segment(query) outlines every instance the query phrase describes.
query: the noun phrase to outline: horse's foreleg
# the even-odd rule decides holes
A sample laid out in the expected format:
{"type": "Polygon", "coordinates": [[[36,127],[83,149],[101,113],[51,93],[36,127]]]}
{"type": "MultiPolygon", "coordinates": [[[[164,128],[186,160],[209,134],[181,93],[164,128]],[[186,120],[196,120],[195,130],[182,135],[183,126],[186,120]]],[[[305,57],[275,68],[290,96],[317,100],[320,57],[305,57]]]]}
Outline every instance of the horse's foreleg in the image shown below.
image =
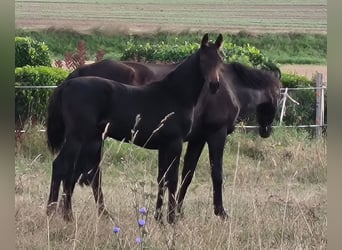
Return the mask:
{"type": "Polygon", "coordinates": [[[162,209],[163,200],[165,192],[165,178],[166,166],[164,169],[164,165],[161,164],[162,161],[163,163],[163,159],[165,156],[161,149],[160,151],[159,149],[158,156],[158,174],[157,178],[158,188],[157,199],[156,204],[155,219],[160,222],[162,221],[162,214],[161,207],[162,209]]]}
{"type": "Polygon", "coordinates": [[[179,192],[177,196],[178,205],[177,208],[177,212],[180,213],[182,212],[183,201],[187,191],[187,189],[191,182],[200,156],[202,151],[205,144],[205,140],[199,140],[193,141],[189,141],[184,159],[184,164],[182,172],[182,177],[181,184],[179,192]]]}
{"type": "Polygon", "coordinates": [[[176,198],[176,194],[178,181],[178,173],[180,157],[182,149],[182,141],[176,141],[165,147],[159,150],[159,158],[158,179],[157,177],[159,187],[157,199],[156,212],[155,218],[160,221],[162,217],[161,210],[163,201],[163,197],[165,192],[165,186],[167,186],[169,199],[168,206],[168,216],[167,218],[169,223],[173,223],[175,220],[176,198]]]}
{"type": "Polygon", "coordinates": [[[223,180],[222,173],[222,162],[225,143],[226,137],[226,128],[224,127],[214,133],[210,134],[207,139],[209,151],[210,164],[211,168],[211,174],[213,185],[213,193],[214,213],[224,219],[228,217],[228,216],[223,206],[222,195],[222,184],[223,180]]]}

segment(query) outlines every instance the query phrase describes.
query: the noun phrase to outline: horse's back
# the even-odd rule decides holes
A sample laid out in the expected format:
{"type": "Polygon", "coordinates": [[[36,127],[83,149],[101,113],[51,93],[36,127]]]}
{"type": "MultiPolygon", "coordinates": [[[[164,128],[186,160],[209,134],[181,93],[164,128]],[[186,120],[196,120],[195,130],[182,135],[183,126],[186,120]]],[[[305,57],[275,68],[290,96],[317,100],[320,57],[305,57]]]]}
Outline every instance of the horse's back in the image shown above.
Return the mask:
{"type": "Polygon", "coordinates": [[[155,74],[147,65],[142,63],[129,61],[123,61],[122,63],[134,69],[134,79],[133,84],[138,86],[147,84],[160,79],[156,79],[155,74]]]}
{"type": "Polygon", "coordinates": [[[83,76],[96,76],[120,82],[127,84],[131,84],[134,80],[135,70],[130,66],[118,61],[107,59],[105,59],[100,61],[89,64],[83,65],[76,69],[69,75],[67,79],[83,76]]]}
{"type": "Polygon", "coordinates": [[[111,106],[113,88],[120,88],[121,84],[114,84],[115,82],[104,78],[93,76],[83,76],[66,80],[63,84],[62,101],[63,106],[62,107],[64,116],[66,120],[69,120],[76,124],[83,125],[89,124],[93,125],[106,116],[111,106]]]}
{"type": "Polygon", "coordinates": [[[144,85],[155,81],[159,81],[163,79],[180,64],[172,64],[150,63],[144,63],[128,61],[124,61],[123,63],[124,63],[133,68],[134,68],[135,72],[135,77],[136,85],[144,85]]]}

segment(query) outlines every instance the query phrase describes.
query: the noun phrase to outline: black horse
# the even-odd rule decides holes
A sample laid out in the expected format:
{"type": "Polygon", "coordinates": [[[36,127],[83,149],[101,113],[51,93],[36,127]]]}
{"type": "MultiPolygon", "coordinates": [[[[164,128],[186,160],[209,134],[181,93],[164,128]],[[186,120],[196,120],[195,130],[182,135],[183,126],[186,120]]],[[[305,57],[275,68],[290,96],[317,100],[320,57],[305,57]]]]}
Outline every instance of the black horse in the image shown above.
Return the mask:
{"type": "Polygon", "coordinates": [[[183,141],[192,129],[194,109],[204,84],[208,83],[213,94],[218,89],[220,71],[223,66],[220,50],[223,39],[221,33],[214,43],[210,43],[206,33],[202,39],[200,48],[161,80],[139,87],[127,85],[111,80],[95,76],[88,76],[72,78],[58,86],[51,97],[48,109],[47,132],[49,149],[53,152],[60,151],[53,163],[53,167],[50,191],[47,208],[47,214],[51,214],[56,208],[60,184],[63,180],[64,198],[64,206],[63,213],[64,219],[69,220],[73,219],[72,212],[71,199],[75,184],[79,178],[84,183],[92,186],[99,213],[107,213],[104,206],[99,165],[103,140],[103,134],[118,140],[131,141],[135,144],[150,149],[158,149],[158,175],[157,179],[159,187],[156,208],[156,219],[160,220],[165,186],[169,189],[168,222],[174,222],[175,216],[178,170],[183,141]],[[137,115],[141,116],[140,121],[136,122],[137,115]]]}
{"type": "Polygon", "coordinates": [[[225,64],[220,79],[220,88],[214,96],[212,96],[202,93],[195,109],[195,117],[191,134],[187,137],[188,143],[187,149],[184,160],[184,165],[182,173],[182,183],[178,196],[178,212],[181,212],[183,202],[187,189],[191,182],[199,158],[205,144],[208,143],[210,165],[211,169],[211,175],[213,184],[214,210],[214,214],[226,218],[227,214],[223,206],[222,197],[222,163],[226,136],[233,132],[238,121],[250,116],[256,115],[256,120],[259,126],[259,135],[264,138],[270,137],[272,130],[272,123],[276,114],[280,98],[281,81],[272,73],[267,71],[252,68],[236,62],[225,64]]]}
{"type": "MultiPolygon", "coordinates": [[[[195,108],[193,126],[191,132],[187,137],[188,144],[185,156],[182,174],[182,183],[178,196],[178,210],[180,212],[187,189],[191,181],[199,158],[205,144],[208,144],[213,186],[214,206],[214,213],[225,219],[227,215],[222,203],[222,160],[226,136],[234,131],[236,123],[244,118],[256,115],[257,121],[259,125],[259,133],[261,137],[266,138],[270,136],[272,129],[272,123],[275,117],[280,97],[280,93],[281,83],[279,79],[281,75],[279,69],[275,69],[275,72],[271,72],[246,66],[236,62],[225,64],[220,77],[220,83],[221,87],[215,95],[209,95],[207,89],[203,88],[202,92],[195,108]]],[[[85,75],[94,75],[106,77],[110,74],[110,79],[119,80],[127,84],[136,85],[145,85],[152,81],[160,79],[176,68],[178,64],[161,64],[105,60],[91,64],[85,65],[77,69],[69,75],[70,78],[85,75]],[[130,66],[134,76],[132,76],[130,81],[124,81],[122,72],[127,71],[127,66],[130,66]]]]}

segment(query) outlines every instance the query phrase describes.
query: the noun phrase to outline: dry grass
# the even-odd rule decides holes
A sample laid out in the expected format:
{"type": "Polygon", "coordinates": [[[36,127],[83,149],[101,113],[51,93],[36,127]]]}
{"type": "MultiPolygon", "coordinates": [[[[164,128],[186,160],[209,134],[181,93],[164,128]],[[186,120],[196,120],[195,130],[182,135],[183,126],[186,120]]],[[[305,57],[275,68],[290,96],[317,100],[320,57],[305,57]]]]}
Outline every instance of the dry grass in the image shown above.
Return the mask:
{"type": "Polygon", "coordinates": [[[23,140],[16,156],[16,190],[15,201],[17,241],[17,249],[327,249],[327,182],[326,142],[322,140],[309,140],[300,134],[277,131],[272,137],[265,140],[253,135],[235,133],[227,144],[224,160],[225,181],[224,186],[224,205],[229,209],[230,219],[222,221],[213,214],[212,197],[212,187],[210,179],[206,148],[200,160],[197,172],[186,196],[184,216],[177,224],[161,226],[154,221],[153,214],[155,204],[156,184],[156,169],[157,157],[156,152],[145,150],[126,144],[120,145],[117,141],[107,140],[102,165],[104,173],[103,184],[105,201],[115,220],[111,221],[105,218],[98,218],[90,188],[76,187],[73,199],[75,222],[65,223],[59,214],[48,219],[44,213],[49,189],[52,158],[41,143],[43,136],[36,133],[29,133],[23,140]],[[137,223],[139,216],[138,209],[144,205],[148,210],[145,228],[139,227],[137,223]],[[114,226],[119,226],[121,230],[117,235],[112,232],[114,226]],[[138,245],[135,241],[135,237],[143,237],[143,243],[138,245]]]}

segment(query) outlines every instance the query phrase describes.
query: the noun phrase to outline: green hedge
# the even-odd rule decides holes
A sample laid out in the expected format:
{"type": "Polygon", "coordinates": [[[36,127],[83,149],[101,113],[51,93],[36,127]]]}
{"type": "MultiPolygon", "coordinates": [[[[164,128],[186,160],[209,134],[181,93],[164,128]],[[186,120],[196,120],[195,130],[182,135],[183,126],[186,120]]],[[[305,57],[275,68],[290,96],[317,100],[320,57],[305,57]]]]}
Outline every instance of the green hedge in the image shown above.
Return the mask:
{"type": "MultiPolygon", "coordinates": [[[[26,122],[28,118],[32,118],[36,121],[40,122],[44,122],[47,110],[47,106],[48,100],[53,89],[29,89],[15,88],[15,121],[18,126],[22,125],[26,122]]],[[[15,69],[15,86],[53,86],[57,85],[63,81],[67,76],[69,72],[65,70],[60,68],[56,68],[45,66],[25,66],[23,67],[19,67],[15,69]]]]}
{"type": "MultiPolygon", "coordinates": [[[[152,44],[148,43],[142,44],[138,44],[133,41],[129,41],[122,55],[121,60],[130,60],[150,62],[178,62],[183,60],[198,49],[200,45],[197,43],[184,42],[183,44],[171,44],[162,42],[158,44],[152,44]]],[[[268,59],[261,51],[254,47],[247,44],[244,46],[240,46],[230,43],[224,43],[223,50],[224,58],[225,62],[237,61],[250,66],[271,70],[276,70],[277,68],[276,64],[268,59]]]]}
{"type": "Polygon", "coordinates": [[[49,49],[47,45],[43,42],[36,41],[29,37],[15,37],[15,67],[22,67],[27,65],[36,66],[51,66],[51,61],[49,49]]]}

